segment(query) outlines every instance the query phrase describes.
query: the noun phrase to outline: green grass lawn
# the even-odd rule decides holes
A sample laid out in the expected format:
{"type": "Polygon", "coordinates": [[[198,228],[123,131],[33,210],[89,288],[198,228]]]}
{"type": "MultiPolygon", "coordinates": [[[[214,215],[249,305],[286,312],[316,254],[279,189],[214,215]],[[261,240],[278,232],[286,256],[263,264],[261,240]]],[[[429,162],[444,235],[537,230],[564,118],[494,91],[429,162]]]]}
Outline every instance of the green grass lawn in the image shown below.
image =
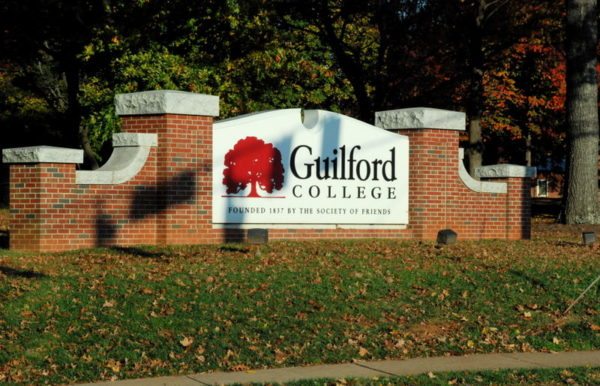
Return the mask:
{"type": "Polygon", "coordinates": [[[0,250],[0,383],[66,383],[219,370],[231,370],[352,361],[356,359],[404,358],[486,352],[549,351],[600,349],[600,306],[595,288],[565,317],[562,312],[600,273],[600,249],[580,245],[578,229],[537,225],[538,231],[533,241],[497,241],[463,242],[437,249],[432,243],[373,240],[352,241],[274,242],[261,246],[234,245],[90,250],[59,254],[18,254],[0,250]]]}

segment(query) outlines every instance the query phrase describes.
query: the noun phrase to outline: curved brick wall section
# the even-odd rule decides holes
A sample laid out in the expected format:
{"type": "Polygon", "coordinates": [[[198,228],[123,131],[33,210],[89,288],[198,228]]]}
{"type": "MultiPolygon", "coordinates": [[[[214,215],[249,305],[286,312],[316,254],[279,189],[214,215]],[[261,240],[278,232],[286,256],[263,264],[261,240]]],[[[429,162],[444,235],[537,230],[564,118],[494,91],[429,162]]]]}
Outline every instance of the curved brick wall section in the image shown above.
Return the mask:
{"type": "Polygon", "coordinates": [[[434,239],[440,229],[450,228],[456,231],[461,239],[499,238],[518,239],[530,237],[530,180],[522,178],[508,178],[504,180],[493,180],[507,182],[508,186],[508,194],[475,192],[468,188],[459,177],[458,160],[458,132],[447,130],[421,129],[417,130],[402,130],[401,133],[409,136],[411,146],[410,206],[411,222],[415,238],[434,239]]]}
{"type": "MultiPolygon", "coordinates": [[[[145,106],[144,115],[135,110],[122,118],[123,131],[129,133],[152,133],[158,136],[158,147],[152,147],[146,164],[132,180],[118,185],[82,185],[76,183],[76,168],[74,163],[47,162],[19,163],[15,161],[10,165],[11,249],[37,251],[55,251],[102,246],[145,244],[187,244],[244,241],[247,231],[235,229],[213,229],[211,224],[212,164],[212,116],[200,115],[208,110],[190,114],[152,113],[152,107],[145,106]]],[[[504,239],[530,238],[530,178],[506,178],[507,193],[478,193],[466,187],[459,175],[458,134],[457,130],[419,128],[406,130],[394,130],[410,138],[409,225],[407,229],[377,230],[363,229],[270,229],[269,239],[357,238],[378,238],[435,239],[440,229],[451,228],[457,232],[459,239],[497,238],[504,239]]],[[[127,100],[126,109],[136,105],[127,100]]],[[[186,96],[177,92],[177,98],[186,96]]]]}
{"type": "Polygon", "coordinates": [[[156,214],[137,219],[132,216],[132,208],[137,207],[151,208],[155,207],[152,188],[156,183],[156,148],[152,150],[144,169],[131,181],[118,185],[79,185],[75,183],[76,175],[75,165],[54,163],[24,164],[10,165],[10,248],[17,250],[44,251],[58,251],[110,245],[156,244],[156,214]],[[136,203],[139,196],[150,197],[136,203]]]}

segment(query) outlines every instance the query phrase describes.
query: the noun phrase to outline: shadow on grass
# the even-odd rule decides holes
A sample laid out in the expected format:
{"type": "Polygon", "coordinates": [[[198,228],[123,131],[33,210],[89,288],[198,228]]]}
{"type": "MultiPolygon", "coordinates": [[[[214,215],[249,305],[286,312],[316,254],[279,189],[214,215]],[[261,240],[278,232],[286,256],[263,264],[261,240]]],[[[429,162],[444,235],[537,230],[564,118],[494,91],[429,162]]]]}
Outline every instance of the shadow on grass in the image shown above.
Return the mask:
{"type": "Polygon", "coordinates": [[[556,242],[557,247],[558,246],[564,246],[569,247],[578,246],[580,247],[585,246],[584,244],[580,242],[578,242],[564,241],[560,240],[556,242]]]}
{"type": "Polygon", "coordinates": [[[107,249],[118,253],[132,255],[145,258],[156,259],[163,258],[165,253],[159,252],[155,252],[147,250],[142,248],[136,247],[126,247],[114,246],[107,249]]]}
{"type": "Polygon", "coordinates": [[[246,245],[239,243],[241,244],[226,244],[220,247],[218,251],[225,252],[233,252],[248,253],[251,249],[245,246],[246,245]]]}
{"type": "Polygon", "coordinates": [[[5,266],[0,266],[0,272],[7,276],[11,277],[32,278],[37,278],[35,279],[47,277],[46,276],[46,275],[41,273],[29,270],[25,270],[17,269],[5,266]]]}
{"type": "Polygon", "coordinates": [[[547,290],[547,284],[540,280],[536,278],[530,276],[523,272],[512,269],[511,268],[508,272],[513,275],[529,282],[535,286],[539,287],[545,290],[547,290]]]}

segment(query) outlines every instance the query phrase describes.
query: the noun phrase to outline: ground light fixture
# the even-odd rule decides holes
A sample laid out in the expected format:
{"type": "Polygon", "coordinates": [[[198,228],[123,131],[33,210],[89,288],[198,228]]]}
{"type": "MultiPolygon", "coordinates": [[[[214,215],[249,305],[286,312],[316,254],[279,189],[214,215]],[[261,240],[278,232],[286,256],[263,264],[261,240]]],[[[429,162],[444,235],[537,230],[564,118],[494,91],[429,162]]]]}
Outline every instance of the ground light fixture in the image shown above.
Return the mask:
{"type": "Polygon", "coordinates": [[[437,244],[440,245],[448,245],[456,243],[457,239],[457,233],[450,229],[443,229],[438,232],[437,237],[437,244]]]}
{"type": "Polygon", "coordinates": [[[586,245],[593,245],[597,240],[597,238],[595,232],[583,232],[582,235],[583,244],[586,245]]]}
{"type": "Polygon", "coordinates": [[[268,230],[263,228],[253,228],[248,230],[247,237],[247,242],[251,244],[266,244],[268,241],[268,230]]]}

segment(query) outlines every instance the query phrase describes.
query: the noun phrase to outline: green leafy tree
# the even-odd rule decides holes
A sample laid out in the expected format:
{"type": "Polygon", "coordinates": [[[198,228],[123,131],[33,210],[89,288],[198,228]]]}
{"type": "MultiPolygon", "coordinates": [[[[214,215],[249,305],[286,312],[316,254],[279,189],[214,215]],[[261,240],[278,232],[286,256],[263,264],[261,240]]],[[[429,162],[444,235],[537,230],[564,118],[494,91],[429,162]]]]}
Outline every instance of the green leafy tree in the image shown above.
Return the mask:
{"type": "MultiPolygon", "coordinates": [[[[335,110],[348,110],[353,103],[348,83],[337,71],[329,53],[315,37],[305,38],[299,31],[286,28],[267,1],[207,1],[201,6],[194,2],[175,0],[168,2],[99,0],[74,3],[65,1],[46,2],[30,0],[19,2],[11,0],[3,4],[3,21],[7,26],[2,36],[4,59],[3,92],[10,96],[17,92],[29,95],[29,100],[37,101],[39,122],[50,122],[43,117],[50,114],[61,123],[54,126],[68,129],[58,133],[53,143],[84,148],[89,165],[97,167],[102,146],[119,127],[112,105],[115,93],[159,89],[173,89],[221,95],[223,117],[264,109],[297,106],[329,108],[335,110]],[[31,33],[25,20],[33,19],[40,23],[40,28],[31,33]]],[[[7,99],[5,105],[17,109],[25,109],[7,99]]],[[[12,118],[30,120],[30,116],[13,114],[12,118]]],[[[51,132],[49,125],[42,125],[40,131],[51,132]]],[[[10,143],[32,141],[26,137],[10,143]]]]}
{"type": "Polygon", "coordinates": [[[91,146],[89,136],[85,126],[81,124],[83,115],[80,97],[82,79],[89,70],[83,58],[84,48],[93,37],[100,36],[107,30],[111,20],[111,6],[108,1],[88,0],[75,2],[67,1],[50,1],[28,0],[23,1],[7,0],[3,5],[1,20],[4,30],[2,36],[2,50],[7,61],[23,72],[19,78],[25,80],[25,89],[46,100],[48,107],[54,110],[57,115],[62,115],[67,134],[63,138],[71,145],[79,144],[84,150],[87,160],[92,167],[97,167],[97,159],[91,146]]]}

